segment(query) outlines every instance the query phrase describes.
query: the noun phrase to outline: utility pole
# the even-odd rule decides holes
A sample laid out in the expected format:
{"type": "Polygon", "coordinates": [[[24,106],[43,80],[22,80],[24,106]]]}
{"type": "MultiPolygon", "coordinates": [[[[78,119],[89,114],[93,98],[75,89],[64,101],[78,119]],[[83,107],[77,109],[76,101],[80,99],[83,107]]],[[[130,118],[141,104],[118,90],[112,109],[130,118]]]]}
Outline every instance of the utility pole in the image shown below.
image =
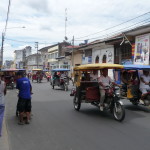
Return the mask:
{"type": "Polygon", "coordinates": [[[36,57],[37,61],[37,70],[38,68],[38,42],[35,42],[35,47],[37,50],[37,59],[36,57]]]}
{"type": "Polygon", "coordinates": [[[4,39],[4,33],[2,33],[2,40],[1,51],[1,55],[0,68],[2,68],[3,64],[3,51],[4,39]]]}
{"type": "Polygon", "coordinates": [[[65,40],[68,40],[67,35],[67,7],[65,10],[65,40]]]}
{"type": "Polygon", "coordinates": [[[73,73],[74,63],[74,37],[73,35],[72,44],[72,71],[73,73]]]}

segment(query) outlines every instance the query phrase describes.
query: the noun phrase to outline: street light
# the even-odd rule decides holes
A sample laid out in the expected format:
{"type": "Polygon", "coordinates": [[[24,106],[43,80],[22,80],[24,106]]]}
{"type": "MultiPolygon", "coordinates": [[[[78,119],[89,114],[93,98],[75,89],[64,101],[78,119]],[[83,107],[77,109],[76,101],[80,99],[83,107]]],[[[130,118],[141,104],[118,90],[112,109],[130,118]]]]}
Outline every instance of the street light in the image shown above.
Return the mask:
{"type": "Polygon", "coordinates": [[[20,28],[27,28],[24,26],[20,27],[13,27],[7,28],[5,29],[9,29],[20,28]]]}
{"type": "Polygon", "coordinates": [[[2,35],[2,39],[1,52],[0,52],[1,54],[0,59],[1,57],[0,64],[0,70],[2,68],[3,62],[3,50],[5,37],[6,31],[6,29],[10,29],[19,28],[25,28],[25,26],[21,27],[16,27],[6,28],[4,33],[4,31],[3,29],[2,35]]]}

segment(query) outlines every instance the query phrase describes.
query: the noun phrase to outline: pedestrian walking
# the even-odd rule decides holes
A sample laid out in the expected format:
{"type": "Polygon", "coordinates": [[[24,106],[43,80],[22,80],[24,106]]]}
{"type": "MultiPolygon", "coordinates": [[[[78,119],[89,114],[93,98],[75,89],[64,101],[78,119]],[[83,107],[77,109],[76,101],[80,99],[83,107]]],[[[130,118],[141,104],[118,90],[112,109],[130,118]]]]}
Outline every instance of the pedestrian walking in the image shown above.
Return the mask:
{"type": "Polygon", "coordinates": [[[31,107],[31,99],[32,87],[28,78],[24,77],[23,73],[22,72],[18,72],[17,74],[17,78],[16,87],[19,91],[18,98],[17,110],[19,111],[19,120],[18,124],[22,125],[24,124],[24,120],[23,119],[25,113],[26,117],[27,118],[25,123],[28,124],[30,123],[30,119],[31,107]]]}
{"type": "Polygon", "coordinates": [[[4,115],[5,105],[5,101],[4,97],[6,94],[6,84],[5,83],[1,78],[0,76],[0,136],[2,136],[2,127],[4,115]]]}

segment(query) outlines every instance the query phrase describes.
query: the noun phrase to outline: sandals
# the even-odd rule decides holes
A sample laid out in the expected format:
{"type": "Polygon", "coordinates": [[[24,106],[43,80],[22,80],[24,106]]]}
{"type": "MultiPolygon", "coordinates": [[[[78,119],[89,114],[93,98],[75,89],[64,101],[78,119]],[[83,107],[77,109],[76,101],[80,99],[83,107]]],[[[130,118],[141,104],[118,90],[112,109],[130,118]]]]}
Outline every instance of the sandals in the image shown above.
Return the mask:
{"type": "Polygon", "coordinates": [[[30,124],[30,121],[28,120],[27,119],[26,124],[30,124]]]}
{"type": "Polygon", "coordinates": [[[20,125],[24,125],[24,122],[19,121],[18,124],[20,125]]]}

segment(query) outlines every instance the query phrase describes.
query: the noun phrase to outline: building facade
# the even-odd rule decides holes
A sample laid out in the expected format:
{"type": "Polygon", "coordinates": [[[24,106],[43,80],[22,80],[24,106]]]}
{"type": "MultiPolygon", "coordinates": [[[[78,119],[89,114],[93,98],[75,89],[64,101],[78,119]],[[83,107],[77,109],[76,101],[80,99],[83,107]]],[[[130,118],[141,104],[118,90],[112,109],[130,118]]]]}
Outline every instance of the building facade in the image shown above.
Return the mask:
{"type": "Polygon", "coordinates": [[[14,58],[15,68],[20,69],[26,69],[27,65],[26,67],[27,63],[27,58],[30,54],[31,56],[32,50],[33,49],[29,46],[25,47],[24,49],[20,50],[15,50],[14,53],[14,58]]]}
{"type": "Polygon", "coordinates": [[[30,55],[27,57],[27,72],[31,72],[33,68],[34,69],[43,69],[43,65],[42,61],[41,54],[36,54],[38,53],[30,55]]]}

